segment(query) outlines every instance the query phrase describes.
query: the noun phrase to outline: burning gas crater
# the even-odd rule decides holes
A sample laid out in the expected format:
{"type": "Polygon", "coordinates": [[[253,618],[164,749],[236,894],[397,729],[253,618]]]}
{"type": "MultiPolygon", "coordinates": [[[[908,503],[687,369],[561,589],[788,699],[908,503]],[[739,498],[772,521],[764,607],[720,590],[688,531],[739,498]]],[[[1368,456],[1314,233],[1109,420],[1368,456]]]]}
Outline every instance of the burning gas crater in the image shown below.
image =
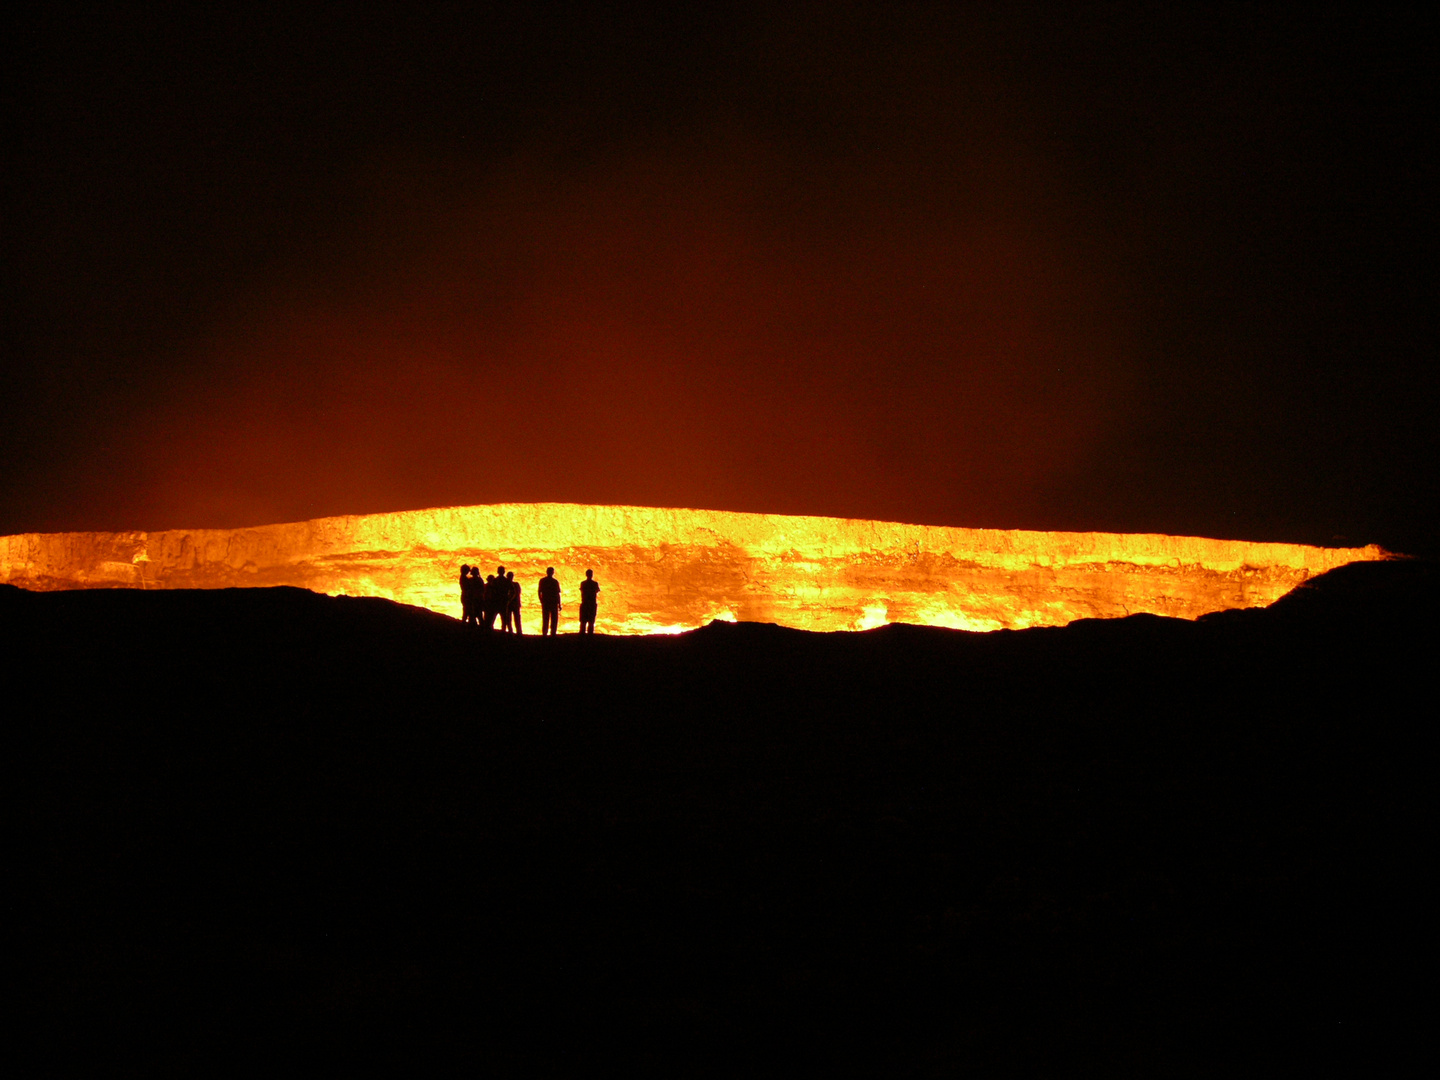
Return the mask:
{"type": "Polygon", "coordinates": [[[579,581],[590,567],[603,584],[598,630],[627,634],[679,632],[718,619],[771,622],[815,631],[854,630],[899,622],[981,631],[1051,625],[1144,612],[1186,618],[1225,609],[1268,605],[1310,577],[1350,562],[1388,557],[1379,547],[1341,549],[1157,535],[978,530],[844,519],[576,504],[500,504],[330,518],[233,530],[35,534],[0,537],[0,581],[35,590],[120,587],[156,589],[294,585],[329,594],[384,597],[459,617],[458,567],[477,563],[488,573],[501,562],[524,584],[524,606],[538,624],[535,582],[553,564],[564,590],[561,632],[575,628],[579,581]]]}

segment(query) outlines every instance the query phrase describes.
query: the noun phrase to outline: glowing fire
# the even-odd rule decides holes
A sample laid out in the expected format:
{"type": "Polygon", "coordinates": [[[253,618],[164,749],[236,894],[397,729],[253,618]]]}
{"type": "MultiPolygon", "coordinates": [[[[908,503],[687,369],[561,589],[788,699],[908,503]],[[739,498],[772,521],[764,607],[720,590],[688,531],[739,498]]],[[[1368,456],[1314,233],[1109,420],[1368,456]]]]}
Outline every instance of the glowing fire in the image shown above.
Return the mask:
{"type": "Polygon", "coordinates": [[[1381,548],[1336,549],[1159,535],[975,530],[844,519],[575,504],[501,504],[331,518],[234,530],[37,534],[0,537],[0,580],[34,590],[110,587],[185,588],[292,585],[337,595],[379,596],[459,616],[458,569],[462,563],[479,564],[488,574],[501,562],[523,583],[527,619],[539,623],[535,582],[553,564],[565,590],[562,630],[573,628],[580,580],[590,567],[603,586],[598,627],[602,632],[632,634],[682,631],[719,619],[772,622],[810,630],[852,630],[899,622],[975,630],[1060,625],[1085,617],[1115,617],[1142,612],[1188,618],[1223,609],[1268,605],[1309,577],[1350,562],[1386,558],[1381,548]]]}

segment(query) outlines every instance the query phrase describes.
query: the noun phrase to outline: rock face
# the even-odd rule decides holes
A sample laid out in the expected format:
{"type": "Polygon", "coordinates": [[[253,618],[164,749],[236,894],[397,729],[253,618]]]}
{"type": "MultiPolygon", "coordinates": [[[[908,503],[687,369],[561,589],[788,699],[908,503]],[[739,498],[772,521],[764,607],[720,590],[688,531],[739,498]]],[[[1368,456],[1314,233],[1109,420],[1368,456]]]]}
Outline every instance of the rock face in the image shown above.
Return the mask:
{"type": "Polygon", "coordinates": [[[1148,613],[1191,619],[1212,611],[1267,605],[1313,576],[1348,563],[1387,557],[1379,547],[1342,549],[1145,534],[1073,533],[960,529],[860,520],[673,509],[545,503],[458,507],[322,519],[233,530],[36,534],[0,537],[0,581],[35,590],[90,588],[208,588],[291,585],[331,594],[383,597],[459,616],[457,576],[461,563],[479,564],[488,574],[501,562],[523,583],[526,618],[538,623],[537,579],[553,565],[564,589],[563,629],[573,625],[579,582],[589,567],[601,583],[598,629],[613,633],[671,632],[697,627],[715,619],[773,622],[809,630],[863,629],[892,621],[977,630],[1066,624],[1074,619],[1148,613]]]}

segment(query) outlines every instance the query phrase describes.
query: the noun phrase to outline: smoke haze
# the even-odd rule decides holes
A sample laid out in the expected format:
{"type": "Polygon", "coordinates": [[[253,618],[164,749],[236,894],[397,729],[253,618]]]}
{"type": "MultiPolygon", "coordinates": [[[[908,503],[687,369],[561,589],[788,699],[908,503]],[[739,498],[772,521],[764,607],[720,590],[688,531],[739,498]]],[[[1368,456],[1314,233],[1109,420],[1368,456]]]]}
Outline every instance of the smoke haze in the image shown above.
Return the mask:
{"type": "Polygon", "coordinates": [[[575,501],[832,515],[971,526],[1144,531],[1422,547],[1434,530],[1431,250],[1423,129],[1413,111],[1428,82],[1404,26],[1347,18],[1174,17],[1143,7],[1058,19],[1010,9],[860,7],[765,7],[681,20],[638,8],[414,17],[385,7],[344,15],[38,16],[18,39],[7,222],[6,354],[13,358],[1,440],[0,530],[216,527],[461,503],[575,501]]]}

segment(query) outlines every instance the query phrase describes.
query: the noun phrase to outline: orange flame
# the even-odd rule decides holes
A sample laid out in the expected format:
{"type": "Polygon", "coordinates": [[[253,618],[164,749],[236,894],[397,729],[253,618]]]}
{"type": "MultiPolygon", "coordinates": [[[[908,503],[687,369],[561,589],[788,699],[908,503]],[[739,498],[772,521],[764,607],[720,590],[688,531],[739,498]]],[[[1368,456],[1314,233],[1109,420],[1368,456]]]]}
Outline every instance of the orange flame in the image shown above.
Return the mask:
{"type": "Polygon", "coordinates": [[[38,590],[108,587],[189,588],[292,585],[336,595],[378,596],[459,616],[458,568],[468,562],[489,573],[501,562],[524,584],[524,606],[538,617],[535,581],[553,564],[566,594],[562,625],[573,618],[584,569],[593,568],[602,584],[599,630],[628,634],[683,631],[717,619],[772,622],[808,630],[852,630],[899,622],[975,630],[1061,625],[1080,618],[1147,613],[1186,618],[1225,609],[1268,605],[1308,578],[1349,562],[1387,558],[1379,547],[1341,549],[1159,535],[978,530],[859,520],[675,509],[543,503],[485,505],[330,518],[233,530],[35,534],[0,537],[0,581],[38,590]]]}

